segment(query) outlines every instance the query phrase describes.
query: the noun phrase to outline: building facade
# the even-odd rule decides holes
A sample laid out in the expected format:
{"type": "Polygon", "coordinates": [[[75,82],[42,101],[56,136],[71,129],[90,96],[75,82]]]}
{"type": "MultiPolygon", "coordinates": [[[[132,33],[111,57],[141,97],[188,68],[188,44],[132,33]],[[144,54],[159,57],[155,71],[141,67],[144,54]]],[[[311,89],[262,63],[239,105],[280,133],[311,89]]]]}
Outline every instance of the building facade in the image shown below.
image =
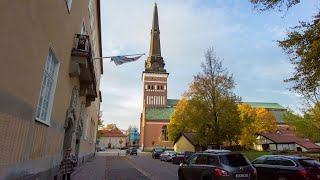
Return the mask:
{"type": "Polygon", "coordinates": [[[95,140],[100,109],[101,96],[99,91],[100,77],[103,72],[102,61],[94,57],[102,57],[100,18],[100,0],[84,0],[80,1],[64,0],[57,1],[53,0],[18,1],[4,0],[1,7],[0,16],[2,27],[0,31],[3,36],[0,42],[2,56],[0,70],[0,179],[52,179],[56,177],[59,164],[67,147],[73,147],[73,152],[78,158],[79,164],[86,162],[95,153],[95,140]]]}
{"type": "Polygon", "coordinates": [[[101,137],[99,139],[99,145],[100,147],[111,148],[122,148],[126,146],[126,137],[128,136],[124,135],[121,131],[114,131],[104,130],[102,133],[101,137]]]}
{"type": "Polygon", "coordinates": [[[143,89],[143,110],[141,114],[140,125],[140,147],[143,149],[150,149],[156,146],[173,147],[173,143],[168,141],[167,130],[167,126],[174,108],[169,105],[167,95],[168,88],[167,83],[167,79],[169,75],[165,68],[165,63],[163,57],[161,56],[160,35],[157,4],[155,2],[153,17],[151,33],[151,38],[149,55],[147,60],[146,60],[144,73],[142,73],[143,89]]]}

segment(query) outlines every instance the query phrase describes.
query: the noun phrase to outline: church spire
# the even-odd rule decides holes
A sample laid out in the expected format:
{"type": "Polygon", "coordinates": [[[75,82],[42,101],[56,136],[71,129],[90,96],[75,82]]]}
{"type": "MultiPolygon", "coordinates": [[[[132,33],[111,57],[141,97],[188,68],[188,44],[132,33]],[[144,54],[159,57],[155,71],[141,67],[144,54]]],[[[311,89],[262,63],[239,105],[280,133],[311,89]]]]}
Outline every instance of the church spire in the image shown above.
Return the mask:
{"type": "Polygon", "coordinates": [[[158,17],[158,13],[157,4],[155,1],[153,16],[152,24],[151,35],[150,47],[149,56],[145,65],[146,71],[160,71],[165,72],[167,71],[163,68],[165,64],[161,55],[160,36],[159,22],[158,17]]]}

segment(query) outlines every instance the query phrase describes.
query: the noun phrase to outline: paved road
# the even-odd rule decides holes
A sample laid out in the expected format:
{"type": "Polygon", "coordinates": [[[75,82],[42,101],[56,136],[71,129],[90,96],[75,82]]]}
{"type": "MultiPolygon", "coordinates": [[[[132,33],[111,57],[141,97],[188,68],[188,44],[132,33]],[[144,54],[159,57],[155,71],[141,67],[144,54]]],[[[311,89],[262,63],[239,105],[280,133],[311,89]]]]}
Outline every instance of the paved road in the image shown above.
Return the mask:
{"type": "Polygon", "coordinates": [[[97,153],[97,157],[94,161],[86,163],[86,164],[78,168],[72,175],[73,180],[136,180],[163,180],[174,180],[178,179],[177,173],[178,165],[175,165],[169,162],[164,162],[157,159],[152,159],[151,154],[149,153],[138,153],[138,156],[133,155],[131,156],[125,156],[125,151],[114,150],[110,150],[101,153],[97,153]]]}

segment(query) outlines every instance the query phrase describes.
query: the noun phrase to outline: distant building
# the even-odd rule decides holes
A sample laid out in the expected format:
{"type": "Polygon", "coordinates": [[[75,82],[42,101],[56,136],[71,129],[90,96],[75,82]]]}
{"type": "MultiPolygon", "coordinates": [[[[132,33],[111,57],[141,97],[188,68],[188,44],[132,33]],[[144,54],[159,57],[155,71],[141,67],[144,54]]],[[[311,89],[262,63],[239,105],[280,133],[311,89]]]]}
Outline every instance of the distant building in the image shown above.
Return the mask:
{"type": "Polygon", "coordinates": [[[139,144],[140,138],[140,134],[138,130],[138,128],[133,128],[131,132],[128,133],[128,138],[129,136],[128,141],[128,145],[126,146],[138,146],[139,144]]]}
{"type": "Polygon", "coordinates": [[[126,138],[127,136],[122,133],[122,132],[118,130],[119,131],[109,130],[103,130],[101,133],[101,135],[98,141],[99,141],[99,145],[100,147],[111,148],[121,148],[125,147],[126,142],[126,138]]]}
{"type": "Polygon", "coordinates": [[[284,115],[287,111],[287,109],[282,106],[281,105],[277,103],[259,102],[244,102],[242,103],[247,104],[251,106],[251,107],[258,108],[265,108],[265,109],[273,114],[276,120],[276,122],[279,126],[284,125],[286,124],[283,119],[284,115]]]}
{"type": "Polygon", "coordinates": [[[77,156],[79,164],[83,163],[94,156],[95,148],[95,140],[100,109],[101,95],[99,90],[100,82],[100,77],[103,72],[102,61],[94,58],[102,56],[100,14],[100,0],[59,0],[15,1],[7,0],[1,3],[0,19],[2,23],[0,31],[2,36],[0,42],[1,51],[0,84],[0,179],[14,179],[26,177],[33,179],[56,179],[59,165],[67,148],[72,147],[73,153],[77,156]]]}

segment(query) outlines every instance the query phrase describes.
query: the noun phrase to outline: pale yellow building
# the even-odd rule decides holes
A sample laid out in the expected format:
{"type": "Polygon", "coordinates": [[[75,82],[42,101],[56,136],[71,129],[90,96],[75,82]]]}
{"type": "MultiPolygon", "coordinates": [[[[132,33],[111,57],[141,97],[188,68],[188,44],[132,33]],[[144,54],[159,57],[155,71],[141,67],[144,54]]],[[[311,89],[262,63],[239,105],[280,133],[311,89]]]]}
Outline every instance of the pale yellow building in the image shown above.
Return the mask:
{"type": "Polygon", "coordinates": [[[194,133],[180,132],[179,136],[178,136],[174,142],[174,151],[178,152],[181,151],[189,151],[196,152],[201,151],[201,146],[193,140],[194,133]]]}
{"type": "Polygon", "coordinates": [[[0,78],[0,179],[20,179],[27,176],[32,179],[52,179],[56,176],[59,164],[63,156],[64,150],[69,147],[73,147],[73,152],[79,159],[79,165],[94,156],[98,116],[100,111],[101,94],[99,90],[100,82],[100,77],[103,72],[101,60],[94,57],[102,57],[100,18],[100,0],[36,0],[32,1],[22,0],[5,0],[1,2],[0,13],[1,26],[0,31],[1,36],[0,45],[1,56],[0,78]]]}

